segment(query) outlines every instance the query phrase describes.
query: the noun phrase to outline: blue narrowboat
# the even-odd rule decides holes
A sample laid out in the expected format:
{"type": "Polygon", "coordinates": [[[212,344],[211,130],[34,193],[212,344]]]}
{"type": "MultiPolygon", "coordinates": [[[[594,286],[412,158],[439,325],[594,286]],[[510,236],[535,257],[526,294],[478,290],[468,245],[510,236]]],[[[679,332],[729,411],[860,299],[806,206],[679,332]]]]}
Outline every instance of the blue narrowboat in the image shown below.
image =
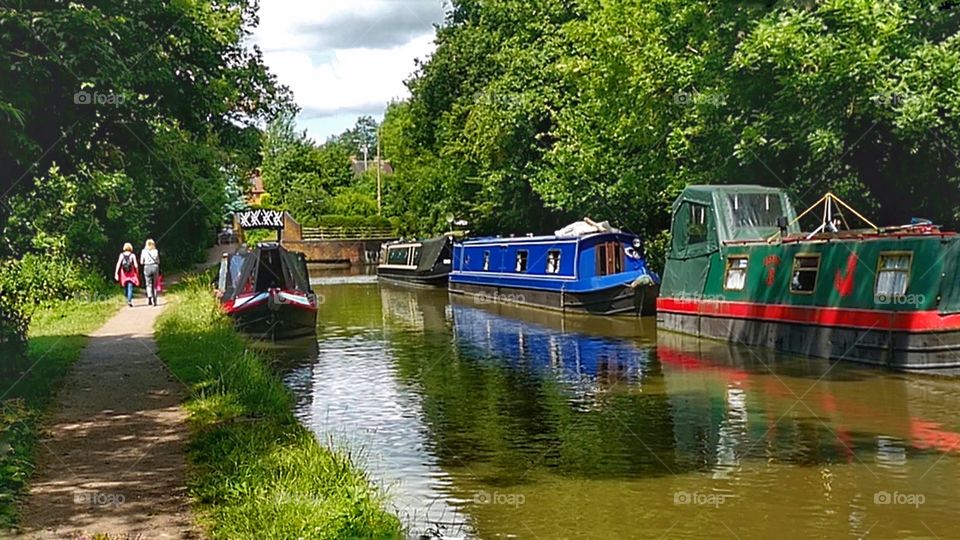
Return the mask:
{"type": "Polygon", "coordinates": [[[486,303],[510,303],[563,311],[602,315],[629,314],[644,316],[654,314],[660,277],[647,267],[641,238],[612,228],[607,224],[586,220],[569,226],[549,236],[497,237],[470,239],[454,245],[453,268],[449,278],[450,293],[476,296],[486,303]]]}

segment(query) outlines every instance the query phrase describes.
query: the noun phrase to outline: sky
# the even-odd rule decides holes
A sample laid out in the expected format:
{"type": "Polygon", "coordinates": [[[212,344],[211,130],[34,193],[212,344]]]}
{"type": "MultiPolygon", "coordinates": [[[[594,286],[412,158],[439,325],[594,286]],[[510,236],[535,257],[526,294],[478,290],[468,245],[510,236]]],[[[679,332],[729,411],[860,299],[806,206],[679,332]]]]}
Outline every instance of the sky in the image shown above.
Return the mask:
{"type": "Polygon", "coordinates": [[[309,136],[320,142],[353,126],[360,115],[371,115],[379,121],[388,102],[410,95],[403,83],[415,71],[415,59],[425,60],[434,49],[434,25],[442,22],[444,15],[444,0],[260,0],[260,26],[254,31],[253,42],[263,50],[265,62],[281,83],[290,87],[301,110],[298,120],[299,128],[307,130],[309,136]]]}

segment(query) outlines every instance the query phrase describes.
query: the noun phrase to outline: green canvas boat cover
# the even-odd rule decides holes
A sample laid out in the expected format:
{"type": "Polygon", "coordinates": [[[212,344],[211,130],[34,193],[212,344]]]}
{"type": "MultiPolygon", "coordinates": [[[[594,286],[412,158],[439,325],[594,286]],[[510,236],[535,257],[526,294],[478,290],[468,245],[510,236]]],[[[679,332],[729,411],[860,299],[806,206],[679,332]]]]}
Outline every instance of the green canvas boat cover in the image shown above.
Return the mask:
{"type": "Polygon", "coordinates": [[[943,279],[941,283],[939,310],[942,315],[960,313],[960,238],[955,237],[944,241],[942,247],[943,268],[942,273],[943,279]]]}
{"type": "Polygon", "coordinates": [[[784,189],[750,185],[693,185],[686,187],[673,205],[674,254],[682,258],[700,256],[716,251],[721,243],[735,241],[749,241],[764,240],[778,233],[777,219],[784,216],[789,224],[788,234],[799,233],[799,226],[795,223],[796,213],[784,189]]]}

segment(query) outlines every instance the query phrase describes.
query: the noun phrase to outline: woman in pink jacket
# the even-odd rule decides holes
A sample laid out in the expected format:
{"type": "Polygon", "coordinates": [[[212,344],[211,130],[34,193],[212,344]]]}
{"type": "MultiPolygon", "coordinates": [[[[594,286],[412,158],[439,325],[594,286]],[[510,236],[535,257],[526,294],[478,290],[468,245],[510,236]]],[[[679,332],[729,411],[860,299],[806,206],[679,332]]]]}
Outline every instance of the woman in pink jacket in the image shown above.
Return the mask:
{"type": "Polygon", "coordinates": [[[115,274],[115,278],[125,290],[128,306],[132,307],[132,303],[134,288],[140,285],[139,276],[139,265],[132,244],[126,242],[116,264],[115,274]]]}

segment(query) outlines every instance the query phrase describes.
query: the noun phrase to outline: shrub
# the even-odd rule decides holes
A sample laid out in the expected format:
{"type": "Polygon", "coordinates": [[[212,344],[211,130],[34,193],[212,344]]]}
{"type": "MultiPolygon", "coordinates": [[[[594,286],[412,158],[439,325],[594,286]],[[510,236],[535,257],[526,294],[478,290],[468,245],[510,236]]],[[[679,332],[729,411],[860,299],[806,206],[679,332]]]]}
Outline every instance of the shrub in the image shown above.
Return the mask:
{"type": "Polygon", "coordinates": [[[333,215],[322,215],[313,220],[309,220],[303,225],[311,227],[338,227],[353,228],[364,227],[387,228],[393,228],[393,224],[390,219],[382,216],[355,216],[333,215]]]}
{"type": "Polygon", "coordinates": [[[21,300],[0,281],[0,358],[8,358],[19,357],[25,353],[27,334],[30,319],[25,311],[21,300]]]}
{"type": "Polygon", "coordinates": [[[331,214],[363,216],[376,216],[378,209],[376,199],[359,189],[352,187],[341,189],[324,203],[323,209],[331,214]]]}
{"type": "Polygon", "coordinates": [[[87,262],[48,255],[28,254],[18,260],[9,260],[0,264],[0,290],[4,291],[3,296],[11,295],[19,299],[20,304],[27,306],[35,306],[76,297],[80,295],[104,291],[106,284],[89,266],[87,262]]]}
{"type": "Polygon", "coordinates": [[[669,252],[671,240],[670,231],[664,230],[653,236],[646,239],[645,247],[646,249],[646,260],[648,267],[653,269],[662,275],[663,270],[665,266],[666,254],[669,252]]]}

